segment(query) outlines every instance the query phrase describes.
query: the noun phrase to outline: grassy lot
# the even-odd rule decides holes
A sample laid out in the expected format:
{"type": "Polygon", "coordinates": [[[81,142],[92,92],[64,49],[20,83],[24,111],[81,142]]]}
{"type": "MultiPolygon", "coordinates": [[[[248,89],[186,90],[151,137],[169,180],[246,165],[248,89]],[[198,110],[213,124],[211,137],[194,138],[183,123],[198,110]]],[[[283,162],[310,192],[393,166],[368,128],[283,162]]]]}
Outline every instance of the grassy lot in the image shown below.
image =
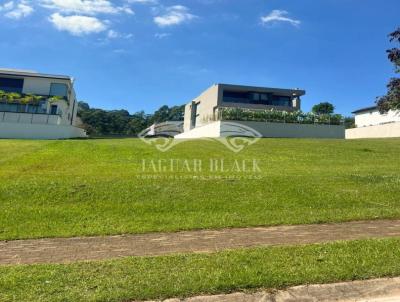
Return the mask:
{"type": "Polygon", "coordinates": [[[354,141],[332,140],[265,139],[237,154],[233,153],[218,142],[206,141],[194,141],[182,143],[166,153],[162,153],[136,139],[116,139],[112,140],[29,141],[0,140],[0,240],[8,239],[169,231],[192,229],[267,225],[312,223],[381,218],[400,218],[400,139],[354,141]],[[204,168],[202,172],[180,171],[157,173],[148,168],[142,172],[142,159],[156,161],[160,159],[203,160],[204,168]],[[228,166],[233,165],[235,159],[258,160],[261,172],[227,172],[209,173],[207,165],[210,158],[223,159],[228,166]],[[159,179],[143,178],[155,174],[159,179]],[[245,179],[230,179],[233,175],[245,179]],[[215,179],[215,175],[227,178],[215,179]]]}
{"type": "Polygon", "coordinates": [[[218,293],[261,288],[281,288],[297,284],[320,283],[400,275],[400,239],[388,239],[292,247],[277,247],[230,251],[213,254],[179,255],[160,257],[129,258],[104,262],[78,263],[67,265],[47,265],[0,267],[0,301],[131,301],[135,299],[149,299],[196,295],[204,293],[218,293]]]}

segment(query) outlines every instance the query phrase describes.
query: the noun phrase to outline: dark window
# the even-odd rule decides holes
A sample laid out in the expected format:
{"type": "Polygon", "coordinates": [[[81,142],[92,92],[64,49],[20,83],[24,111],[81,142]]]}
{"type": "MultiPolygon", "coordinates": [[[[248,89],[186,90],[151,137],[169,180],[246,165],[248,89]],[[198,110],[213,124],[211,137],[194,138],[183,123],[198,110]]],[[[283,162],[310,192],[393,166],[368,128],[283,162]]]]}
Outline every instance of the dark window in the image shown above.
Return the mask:
{"type": "Polygon", "coordinates": [[[224,102],[237,103],[249,103],[248,94],[247,92],[238,92],[228,91],[224,91],[223,96],[223,98],[224,102]]]}
{"type": "Polygon", "coordinates": [[[56,105],[51,105],[50,112],[51,115],[56,115],[58,110],[58,106],[56,105]]]}
{"type": "Polygon", "coordinates": [[[13,92],[22,93],[24,81],[23,79],[6,78],[0,77],[0,90],[7,92],[13,92]]]}
{"type": "Polygon", "coordinates": [[[288,107],[291,106],[291,98],[287,96],[275,96],[274,94],[272,104],[275,106],[284,106],[288,107]]]}
{"type": "Polygon", "coordinates": [[[191,121],[192,127],[196,127],[197,121],[198,115],[199,117],[198,111],[198,107],[199,109],[200,102],[198,103],[194,103],[193,101],[192,105],[191,116],[191,121]]]}
{"type": "Polygon", "coordinates": [[[291,107],[292,105],[291,97],[287,96],[274,95],[271,93],[266,93],[246,92],[242,92],[224,91],[223,96],[223,101],[229,103],[253,104],[269,105],[274,106],[280,106],[291,107]]]}

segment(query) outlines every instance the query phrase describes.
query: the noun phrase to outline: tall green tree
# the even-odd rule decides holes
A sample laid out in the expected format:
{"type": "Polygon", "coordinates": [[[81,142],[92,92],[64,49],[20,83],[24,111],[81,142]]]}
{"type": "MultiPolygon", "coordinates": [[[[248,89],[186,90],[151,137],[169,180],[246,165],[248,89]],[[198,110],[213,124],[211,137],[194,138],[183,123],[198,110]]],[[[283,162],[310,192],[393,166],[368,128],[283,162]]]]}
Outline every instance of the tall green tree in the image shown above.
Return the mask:
{"type": "Polygon", "coordinates": [[[328,102],[323,102],[313,106],[312,108],[312,112],[319,115],[324,114],[333,114],[335,109],[334,105],[328,102]]]}
{"type": "MultiPolygon", "coordinates": [[[[386,95],[381,97],[377,99],[377,104],[379,109],[381,113],[385,113],[391,110],[400,110],[400,78],[392,77],[387,85],[388,90],[386,95]]],[[[393,48],[388,50],[387,49],[388,59],[394,64],[396,73],[400,73],[400,48],[393,48]]],[[[389,36],[390,42],[400,43],[400,26],[396,31],[392,32],[389,36]]]]}

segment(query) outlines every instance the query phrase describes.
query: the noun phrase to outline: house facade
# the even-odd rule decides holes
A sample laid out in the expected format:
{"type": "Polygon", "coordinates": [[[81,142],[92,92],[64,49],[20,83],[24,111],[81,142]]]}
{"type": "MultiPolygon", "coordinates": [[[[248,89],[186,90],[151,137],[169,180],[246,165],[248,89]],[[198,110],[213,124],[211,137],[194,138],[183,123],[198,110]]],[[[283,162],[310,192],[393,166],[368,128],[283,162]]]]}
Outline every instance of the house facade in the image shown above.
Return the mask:
{"type": "Polygon", "coordinates": [[[373,138],[379,138],[400,137],[400,111],[394,111],[392,110],[384,114],[380,113],[377,106],[371,106],[354,111],[355,121],[356,128],[346,130],[346,139],[373,138]]]}
{"type": "Polygon", "coordinates": [[[285,89],[224,84],[215,84],[209,88],[185,106],[184,127],[184,132],[174,137],[180,139],[203,138],[203,137],[214,138],[231,136],[264,137],[322,138],[344,138],[345,134],[344,125],[325,124],[314,122],[303,121],[301,117],[296,115],[301,109],[301,98],[307,92],[299,89],[285,89]],[[232,115],[227,119],[225,115],[226,111],[241,111],[254,116],[261,114],[269,114],[273,115],[278,112],[282,113],[280,120],[266,118],[243,118],[232,115]]]}
{"type": "Polygon", "coordinates": [[[43,74],[31,71],[0,69],[0,138],[20,138],[55,139],[79,137],[86,137],[85,131],[77,127],[79,123],[77,116],[78,105],[73,84],[73,80],[70,76],[43,74]]]}
{"type": "Polygon", "coordinates": [[[355,116],[355,123],[357,128],[364,127],[380,125],[391,123],[400,122],[400,113],[392,110],[387,113],[383,114],[379,112],[378,106],[373,106],[371,107],[363,108],[352,112],[355,116]]]}
{"type": "Polygon", "coordinates": [[[200,95],[185,106],[184,130],[185,132],[213,121],[218,120],[221,110],[225,108],[238,108],[256,110],[263,110],[274,109],[282,111],[295,111],[301,109],[301,102],[300,97],[305,95],[305,91],[296,89],[288,89],[268,88],[248,86],[224,84],[215,84],[209,88],[200,95]]]}

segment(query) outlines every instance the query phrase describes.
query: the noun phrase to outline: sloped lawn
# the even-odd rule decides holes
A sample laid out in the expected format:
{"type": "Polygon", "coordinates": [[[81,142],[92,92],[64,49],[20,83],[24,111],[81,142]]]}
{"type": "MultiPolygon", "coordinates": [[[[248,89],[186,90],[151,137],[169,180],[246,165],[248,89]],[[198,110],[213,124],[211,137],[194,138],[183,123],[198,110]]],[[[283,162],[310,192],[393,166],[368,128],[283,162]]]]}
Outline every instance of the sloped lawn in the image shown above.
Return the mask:
{"type": "Polygon", "coordinates": [[[203,140],[184,142],[163,153],[137,139],[37,141],[0,140],[0,240],[29,238],[96,235],[165,231],[286,224],[297,224],[384,218],[400,218],[400,139],[350,141],[336,140],[263,139],[236,155],[219,142],[203,140]],[[210,171],[210,160],[224,161],[225,171],[210,171]],[[193,163],[194,159],[202,162],[202,171],[185,169],[184,162],[193,163]],[[234,168],[244,160],[250,168],[255,159],[257,167],[244,172],[234,168]],[[167,166],[171,159],[181,162],[181,169],[171,171],[167,166]],[[164,172],[156,169],[160,159],[165,168],[164,172]]]}

